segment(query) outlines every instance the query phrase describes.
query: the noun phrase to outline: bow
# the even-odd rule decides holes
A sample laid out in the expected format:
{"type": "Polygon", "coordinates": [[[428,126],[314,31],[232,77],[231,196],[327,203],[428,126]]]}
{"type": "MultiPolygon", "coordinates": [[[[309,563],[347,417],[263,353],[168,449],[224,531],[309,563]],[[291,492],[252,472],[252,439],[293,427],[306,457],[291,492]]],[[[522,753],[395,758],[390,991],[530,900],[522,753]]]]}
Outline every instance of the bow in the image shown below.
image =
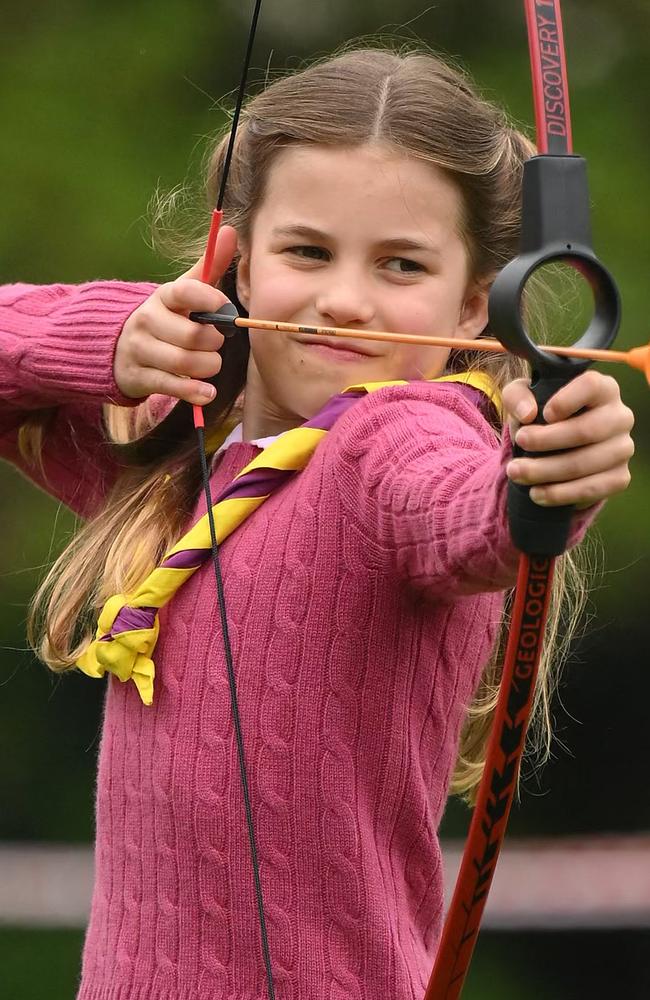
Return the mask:
{"type": "MultiPolygon", "coordinates": [[[[559,0],[524,0],[530,50],[539,155],[525,163],[523,186],[521,253],[498,274],[490,293],[490,320],[504,346],[525,358],[532,364],[532,389],[538,405],[537,423],[543,423],[542,410],[553,394],[589,364],[588,357],[557,357],[533,345],[522,322],[521,302],[526,284],[537,268],[550,261],[566,261],[588,279],[594,296],[595,312],[588,329],[578,343],[578,348],[609,348],[620,323],[620,301],[614,281],[594,254],[591,243],[585,160],[573,155],[565,54],[559,0]]],[[[508,514],[513,540],[521,555],[510,628],[498,701],[483,774],[457,882],[425,1000],[453,1000],[461,994],[515,794],[542,647],[555,559],[566,547],[573,507],[539,508],[530,500],[528,488],[509,483],[508,514]]],[[[515,455],[526,453],[515,447],[515,455]]]]}

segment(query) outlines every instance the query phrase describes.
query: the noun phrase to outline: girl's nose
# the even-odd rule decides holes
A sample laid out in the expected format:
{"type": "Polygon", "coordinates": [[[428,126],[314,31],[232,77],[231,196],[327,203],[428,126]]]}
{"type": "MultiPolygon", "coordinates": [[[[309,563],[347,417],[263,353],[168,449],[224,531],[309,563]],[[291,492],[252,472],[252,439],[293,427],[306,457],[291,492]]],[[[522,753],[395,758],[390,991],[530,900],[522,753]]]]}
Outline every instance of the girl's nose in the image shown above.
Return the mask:
{"type": "Polygon", "coordinates": [[[339,277],[333,277],[331,273],[328,284],[317,297],[316,306],[318,312],[328,324],[334,326],[367,325],[371,323],[374,316],[375,310],[368,294],[365,293],[361,280],[357,277],[351,276],[346,279],[339,277]]]}

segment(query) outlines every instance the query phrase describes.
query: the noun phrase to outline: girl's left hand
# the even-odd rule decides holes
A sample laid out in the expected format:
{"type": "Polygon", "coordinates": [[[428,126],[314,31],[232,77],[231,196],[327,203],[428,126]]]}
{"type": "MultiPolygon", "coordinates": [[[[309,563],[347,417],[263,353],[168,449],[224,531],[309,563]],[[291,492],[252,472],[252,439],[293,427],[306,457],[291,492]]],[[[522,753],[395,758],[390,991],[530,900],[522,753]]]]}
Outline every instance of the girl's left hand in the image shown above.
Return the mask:
{"type": "Polygon", "coordinates": [[[633,412],[621,401],[619,386],[614,378],[589,369],[560,389],[545,406],[543,415],[548,424],[528,426],[537,414],[537,405],[525,379],[510,382],[503,391],[503,402],[509,418],[511,436],[519,446],[531,452],[562,452],[546,456],[513,459],[507,466],[507,476],[514,482],[531,487],[530,494],[532,500],[542,506],[574,505],[578,508],[585,508],[626,489],[630,482],[629,462],[634,452],[634,444],[630,435],[634,422],[633,412]]]}

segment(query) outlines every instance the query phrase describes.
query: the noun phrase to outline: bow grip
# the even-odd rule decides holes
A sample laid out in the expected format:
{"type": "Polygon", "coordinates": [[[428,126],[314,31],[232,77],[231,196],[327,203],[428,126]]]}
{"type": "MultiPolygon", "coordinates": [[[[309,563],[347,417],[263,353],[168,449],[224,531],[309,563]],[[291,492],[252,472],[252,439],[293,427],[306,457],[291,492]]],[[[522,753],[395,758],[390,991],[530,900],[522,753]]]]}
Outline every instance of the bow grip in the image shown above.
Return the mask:
{"type": "MultiPolygon", "coordinates": [[[[522,552],[537,555],[556,556],[565,551],[570,531],[572,517],[575,510],[574,505],[550,507],[542,507],[530,499],[530,487],[508,481],[507,508],[511,537],[516,547],[522,552]]],[[[536,400],[538,409],[534,424],[546,424],[543,415],[544,406],[556,392],[572,378],[572,373],[540,377],[534,377],[530,387],[536,400]]],[[[514,443],[513,457],[536,458],[540,453],[529,452],[514,443]]],[[[544,455],[554,454],[545,451],[544,455]]]]}

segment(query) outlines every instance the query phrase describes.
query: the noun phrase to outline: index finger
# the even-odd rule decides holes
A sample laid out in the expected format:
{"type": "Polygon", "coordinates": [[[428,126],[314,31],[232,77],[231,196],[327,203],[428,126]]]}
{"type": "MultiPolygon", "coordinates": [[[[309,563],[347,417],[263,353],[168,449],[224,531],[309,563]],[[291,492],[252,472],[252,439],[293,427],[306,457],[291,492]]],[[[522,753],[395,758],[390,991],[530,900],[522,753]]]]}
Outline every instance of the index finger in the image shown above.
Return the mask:
{"type": "Polygon", "coordinates": [[[573,379],[557,391],[547,403],[543,411],[544,419],[549,422],[554,422],[566,419],[577,413],[584,408],[593,408],[618,398],[620,394],[618,384],[615,379],[592,370],[588,370],[573,379]]]}
{"type": "Polygon", "coordinates": [[[187,316],[193,311],[218,311],[228,300],[224,293],[210,285],[195,278],[183,276],[160,287],[159,296],[163,305],[172,312],[187,316]]]}

